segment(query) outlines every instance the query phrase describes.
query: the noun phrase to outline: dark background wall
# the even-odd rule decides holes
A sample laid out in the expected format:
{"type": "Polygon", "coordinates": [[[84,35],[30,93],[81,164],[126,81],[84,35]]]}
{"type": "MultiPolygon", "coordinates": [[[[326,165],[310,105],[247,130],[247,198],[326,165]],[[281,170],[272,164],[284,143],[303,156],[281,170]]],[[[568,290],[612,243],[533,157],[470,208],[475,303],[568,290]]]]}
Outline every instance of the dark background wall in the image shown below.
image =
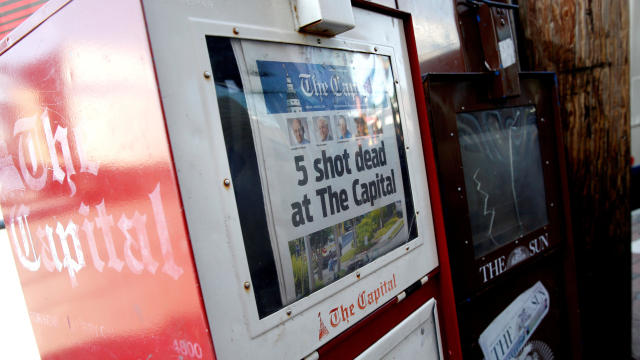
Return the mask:
{"type": "Polygon", "coordinates": [[[560,103],[566,151],[574,238],[581,319],[583,354],[585,358],[612,359],[629,359],[631,332],[630,196],[629,39],[629,1],[623,0],[519,0],[520,10],[520,57],[522,70],[545,70],[557,72],[560,103]]]}

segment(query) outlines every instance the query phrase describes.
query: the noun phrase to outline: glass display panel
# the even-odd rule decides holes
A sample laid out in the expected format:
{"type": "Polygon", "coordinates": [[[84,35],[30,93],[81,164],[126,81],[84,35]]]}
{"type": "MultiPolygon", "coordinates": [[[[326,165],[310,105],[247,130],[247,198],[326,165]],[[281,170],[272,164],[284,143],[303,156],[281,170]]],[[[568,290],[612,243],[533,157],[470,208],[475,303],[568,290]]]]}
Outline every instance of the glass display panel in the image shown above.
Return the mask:
{"type": "Polygon", "coordinates": [[[527,106],[456,114],[457,123],[473,243],[476,259],[543,226],[548,223],[545,192],[535,107],[527,106]]]}
{"type": "Polygon", "coordinates": [[[306,46],[216,37],[206,37],[225,142],[247,258],[260,319],[332,283],[417,237],[417,229],[407,168],[405,148],[390,56],[306,46]]]}

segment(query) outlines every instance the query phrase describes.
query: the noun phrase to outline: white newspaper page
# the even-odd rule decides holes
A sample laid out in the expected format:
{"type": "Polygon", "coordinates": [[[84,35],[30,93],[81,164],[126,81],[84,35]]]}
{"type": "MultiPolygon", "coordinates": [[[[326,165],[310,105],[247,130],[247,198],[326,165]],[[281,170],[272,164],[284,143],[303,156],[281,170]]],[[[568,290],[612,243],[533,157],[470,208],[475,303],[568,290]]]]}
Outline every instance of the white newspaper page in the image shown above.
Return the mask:
{"type": "Polygon", "coordinates": [[[479,338],[479,343],[486,360],[500,360],[513,359],[517,358],[518,354],[525,346],[528,340],[531,336],[542,320],[548,313],[550,304],[549,293],[540,281],[530,288],[517,297],[503,312],[499,314],[481,334],[479,338]]]}
{"type": "Polygon", "coordinates": [[[305,46],[242,40],[240,66],[253,128],[270,226],[275,237],[272,241],[278,262],[284,303],[290,303],[323,287],[408,241],[409,236],[405,200],[398,146],[400,122],[390,58],[386,56],[305,46]]]}

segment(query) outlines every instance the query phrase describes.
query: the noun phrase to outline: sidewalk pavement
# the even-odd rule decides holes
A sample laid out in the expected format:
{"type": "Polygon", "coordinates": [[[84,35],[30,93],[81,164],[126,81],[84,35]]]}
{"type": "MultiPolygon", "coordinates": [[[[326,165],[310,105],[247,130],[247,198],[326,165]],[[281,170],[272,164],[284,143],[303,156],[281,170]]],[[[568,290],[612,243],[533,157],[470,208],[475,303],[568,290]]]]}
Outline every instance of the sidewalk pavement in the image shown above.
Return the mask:
{"type": "Polygon", "coordinates": [[[632,212],[632,275],[632,336],[632,355],[634,359],[640,359],[640,208],[632,212]]]}

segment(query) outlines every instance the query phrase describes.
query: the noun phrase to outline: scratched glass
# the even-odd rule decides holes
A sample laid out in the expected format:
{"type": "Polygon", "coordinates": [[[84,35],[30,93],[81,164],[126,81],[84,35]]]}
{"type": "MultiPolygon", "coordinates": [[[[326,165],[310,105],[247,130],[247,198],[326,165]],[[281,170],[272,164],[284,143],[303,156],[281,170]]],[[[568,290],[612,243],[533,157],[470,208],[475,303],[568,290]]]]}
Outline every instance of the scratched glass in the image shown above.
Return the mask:
{"type": "Polygon", "coordinates": [[[457,123],[463,168],[475,256],[480,257],[541,227],[548,223],[545,192],[535,106],[507,108],[457,114],[457,123]]]}
{"type": "Polygon", "coordinates": [[[315,47],[213,37],[206,37],[227,153],[251,279],[260,319],[290,304],[338,281],[345,276],[417,237],[417,231],[398,103],[390,57],[379,55],[315,47]]]}

